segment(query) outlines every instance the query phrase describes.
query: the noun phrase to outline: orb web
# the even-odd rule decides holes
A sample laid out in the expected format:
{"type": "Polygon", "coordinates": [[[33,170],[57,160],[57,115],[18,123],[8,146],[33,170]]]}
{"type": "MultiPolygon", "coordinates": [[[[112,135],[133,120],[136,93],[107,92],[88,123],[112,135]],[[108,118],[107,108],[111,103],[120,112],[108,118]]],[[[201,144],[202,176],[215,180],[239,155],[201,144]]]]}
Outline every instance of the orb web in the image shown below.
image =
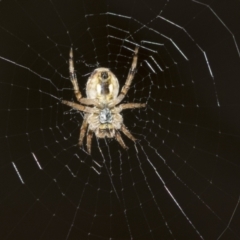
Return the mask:
{"type": "Polygon", "coordinates": [[[0,1],[0,18],[1,46],[0,50],[1,132],[1,199],[1,213],[2,219],[0,239],[192,239],[240,239],[239,227],[240,215],[239,201],[240,189],[240,173],[239,148],[240,127],[239,66],[240,62],[239,41],[240,1],[182,1],[184,0],[138,1],[59,1],[51,0],[40,2],[0,1]],[[122,112],[125,125],[137,139],[136,143],[122,136],[129,149],[124,151],[115,139],[93,139],[91,156],[87,152],[85,146],[79,148],[78,141],[83,114],[62,104],[61,100],[76,101],[68,72],[69,49],[73,47],[75,68],[81,93],[85,96],[87,78],[96,67],[109,67],[119,80],[120,88],[124,85],[132,60],[135,45],[140,45],[137,69],[132,85],[123,102],[147,103],[147,108],[129,109],[122,112]]]}

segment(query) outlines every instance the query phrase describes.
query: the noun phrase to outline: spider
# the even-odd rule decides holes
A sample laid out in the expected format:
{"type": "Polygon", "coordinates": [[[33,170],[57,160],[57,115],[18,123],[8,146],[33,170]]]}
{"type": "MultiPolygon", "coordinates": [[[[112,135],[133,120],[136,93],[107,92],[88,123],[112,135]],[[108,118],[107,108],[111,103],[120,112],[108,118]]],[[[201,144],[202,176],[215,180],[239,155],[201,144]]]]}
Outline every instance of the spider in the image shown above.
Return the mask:
{"type": "Polygon", "coordinates": [[[131,66],[125,83],[121,90],[120,94],[118,96],[119,90],[119,82],[115,75],[107,68],[97,68],[93,71],[88,79],[86,86],[86,92],[87,98],[83,97],[79,89],[76,73],[74,68],[73,51],[71,47],[69,57],[69,69],[70,79],[72,83],[75,96],[77,100],[80,104],[73,102],[62,100],[62,103],[71,107],[77,110],[85,113],[84,116],[83,122],[80,129],[79,144],[82,147],[85,134],[87,139],[86,144],[88,153],[91,154],[91,146],[93,134],[94,132],[97,138],[115,138],[124,149],[128,149],[121,136],[120,131],[126,135],[130,139],[135,143],[136,139],[123,123],[123,118],[120,111],[127,109],[140,108],[146,107],[146,103],[126,103],[118,105],[125,97],[130,87],[136,71],[139,47],[136,45],[131,66]]]}

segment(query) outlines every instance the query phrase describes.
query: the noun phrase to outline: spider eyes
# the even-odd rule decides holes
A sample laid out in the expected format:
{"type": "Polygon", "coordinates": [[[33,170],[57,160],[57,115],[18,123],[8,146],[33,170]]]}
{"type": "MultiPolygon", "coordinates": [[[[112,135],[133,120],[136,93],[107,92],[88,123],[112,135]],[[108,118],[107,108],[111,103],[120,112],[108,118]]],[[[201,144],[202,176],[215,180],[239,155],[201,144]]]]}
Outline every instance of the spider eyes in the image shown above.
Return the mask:
{"type": "Polygon", "coordinates": [[[102,72],[101,74],[101,78],[104,80],[108,79],[108,73],[106,72],[102,72]]]}

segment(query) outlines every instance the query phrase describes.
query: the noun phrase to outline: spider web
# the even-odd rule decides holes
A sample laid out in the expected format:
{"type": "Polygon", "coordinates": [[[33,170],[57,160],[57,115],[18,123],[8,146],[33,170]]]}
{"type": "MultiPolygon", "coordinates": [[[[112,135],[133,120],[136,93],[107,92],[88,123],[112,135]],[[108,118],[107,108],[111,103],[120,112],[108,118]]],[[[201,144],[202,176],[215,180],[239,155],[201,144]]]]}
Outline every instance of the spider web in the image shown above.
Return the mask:
{"type": "Polygon", "coordinates": [[[239,46],[240,2],[236,0],[226,1],[188,0],[92,1],[82,0],[58,1],[54,0],[38,1],[2,0],[0,4],[0,41],[1,141],[1,199],[1,239],[192,239],[240,239],[240,159],[240,127],[240,99],[239,95],[240,55],[239,46]],[[124,123],[138,140],[136,144],[123,136],[130,150],[124,151],[115,140],[93,138],[92,155],[88,155],[85,148],[79,148],[77,144],[83,115],[61,104],[61,100],[75,101],[68,71],[69,48],[73,47],[79,86],[84,95],[87,77],[97,67],[108,67],[115,73],[122,87],[125,81],[132,61],[132,55],[136,44],[140,46],[137,70],[132,86],[123,102],[147,103],[146,109],[132,109],[123,111],[124,123]]]}

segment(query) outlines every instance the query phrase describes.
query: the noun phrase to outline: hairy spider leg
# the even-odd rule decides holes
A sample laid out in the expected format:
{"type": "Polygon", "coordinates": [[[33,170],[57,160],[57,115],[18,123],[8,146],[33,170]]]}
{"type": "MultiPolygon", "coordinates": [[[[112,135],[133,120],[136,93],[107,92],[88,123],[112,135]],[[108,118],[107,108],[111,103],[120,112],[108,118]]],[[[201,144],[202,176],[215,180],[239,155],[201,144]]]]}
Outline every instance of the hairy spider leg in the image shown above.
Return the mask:
{"type": "Polygon", "coordinates": [[[121,90],[121,91],[117,98],[111,103],[111,107],[112,107],[120,103],[124,98],[129,90],[136,72],[136,69],[138,57],[138,51],[139,47],[137,46],[136,45],[134,52],[134,54],[132,64],[130,69],[125,83],[121,90]]]}
{"type": "Polygon", "coordinates": [[[87,150],[90,155],[91,153],[91,146],[92,142],[93,132],[92,130],[88,130],[87,137],[87,150]]]}
{"type": "Polygon", "coordinates": [[[87,129],[88,125],[87,120],[87,116],[88,118],[89,114],[85,114],[84,117],[84,118],[80,131],[79,142],[79,146],[82,146],[83,144],[83,140],[85,136],[87,129]]]}
{"type": "Polygon", "coordinates": [[[119,132],[117,130],[115,134],[115,139],[117,140],[122,147],[122,149],[123,147],[126,151],[128,148],[125,144],[119,132]]]}

